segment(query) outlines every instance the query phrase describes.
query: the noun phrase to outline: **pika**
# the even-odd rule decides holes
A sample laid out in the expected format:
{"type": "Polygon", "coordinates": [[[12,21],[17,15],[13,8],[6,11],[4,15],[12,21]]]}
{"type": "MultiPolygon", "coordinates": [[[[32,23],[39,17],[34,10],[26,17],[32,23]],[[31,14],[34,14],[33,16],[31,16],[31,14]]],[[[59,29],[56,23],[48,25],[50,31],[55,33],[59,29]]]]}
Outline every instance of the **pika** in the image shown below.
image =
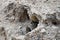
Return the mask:
{"type": "Polygon", "coordinates": [[[31,21],[32,27],[31,25],[32,29],[36,28],[39,22],[38,17],[37,19],[36,14],[33,14],[30,19],[31,21]]]}

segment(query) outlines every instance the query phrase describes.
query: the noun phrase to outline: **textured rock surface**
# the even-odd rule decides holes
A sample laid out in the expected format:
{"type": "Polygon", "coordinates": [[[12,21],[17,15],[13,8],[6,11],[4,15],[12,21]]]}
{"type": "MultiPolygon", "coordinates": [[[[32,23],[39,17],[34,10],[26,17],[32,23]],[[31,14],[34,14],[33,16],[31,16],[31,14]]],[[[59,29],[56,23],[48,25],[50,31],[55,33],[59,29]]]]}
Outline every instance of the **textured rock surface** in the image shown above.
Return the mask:
{"type": "Polygon", "coordinates": [[[0,0],[0,40],[60,40],[60,0],[0,0]]]}

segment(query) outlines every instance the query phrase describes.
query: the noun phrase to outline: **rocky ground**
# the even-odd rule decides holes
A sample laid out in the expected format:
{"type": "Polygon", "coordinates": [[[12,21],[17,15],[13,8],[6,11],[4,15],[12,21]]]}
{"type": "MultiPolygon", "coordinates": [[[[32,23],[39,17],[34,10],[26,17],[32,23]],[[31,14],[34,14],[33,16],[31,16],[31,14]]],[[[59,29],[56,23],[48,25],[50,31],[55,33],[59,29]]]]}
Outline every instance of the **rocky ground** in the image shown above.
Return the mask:
{"type": "Polygon", "coordinates": [[[0,40],[60,40],[60,0],[0,0],[0,40]]]}

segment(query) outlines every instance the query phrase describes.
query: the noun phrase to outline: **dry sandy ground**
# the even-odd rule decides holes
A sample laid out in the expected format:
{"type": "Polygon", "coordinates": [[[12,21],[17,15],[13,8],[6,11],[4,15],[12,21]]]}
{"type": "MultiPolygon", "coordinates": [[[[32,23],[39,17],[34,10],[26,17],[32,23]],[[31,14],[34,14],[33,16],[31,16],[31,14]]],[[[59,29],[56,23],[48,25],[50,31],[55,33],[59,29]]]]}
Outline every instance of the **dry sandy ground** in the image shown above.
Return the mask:
{"type": "MultiPolygon", "coordinates": [[[[46,19],[46,14],[52,14],[56,12],[60,12],[60,0],[0,0],[0,27],[4,27],[6,33],[6,36],[3,35],[2,36],[0,35],[0,40],[60,40],[60,33],[59,33],[59,38],[58,39],[55,38],[56,35],[57,35],[57,30],[58,30],[58,28],[60,28],[58,24],[57,26],[53,25],[52,26],[50,25],[46,27],[45,24],[39,22],[38,27],[37,28],[26,34],[25,31],[26,30],[25,27],[26,25],[30,25],[29,21],[27,21],[26,23],[19,23],[19,22],[15,22],[15,23],[12,22],[12,23],[7,20],[6,20],[6,15],[10,12],[7,13],[4,13],[4,11],[5,9],[4,9],[7,5],[9,5],[9,3],[11,3],[14,2],[18,4],[26,5],[30,7],[31,10],[29,11],[29,15],[31,15],[31,14],[36,13],[37,15],[41,15],[42,19],[46,19]],[[21,33],[21,30],[19,28],[24,27],[22,29],[23,32],[24,32],[24,35],[19,34],[21,33]],[[41,34],[40,36],[41,36],[41,39],[38,39],[37,35],[41,34]],[[46,32],[46,35],[43,35],[42,33],[44,32],[46,32]],[[44,38],[42,38],[42,35],[44,36],[44,38]],[[40,31],[40,32],[37,32],[37,31],[40,31]],[[33,36],[33,37],[30,37],[30,36],[33,36]],[[46,31],[45,29],[47,29],[46,31]],[[36,31],[37,33],[35,33],[36,31]],[[20,32],[18,33],[18,32],[20,32]],[[50,33],[48,34],[48,33],[50,33]],[[51,27],[50,27],[51,26],[51,27]],[[35,34],[34,33],[35,33],[35,34]],[[5,38],[6,37],[6,38],[5,38]],[[50,38],[50,39],[49,39],[50,38]]],[[[59,17],[57,19],[60,19],[59,17]]],[[[12,17],[13,18],[13,17],[12,17]]],[[[39,18],[40,19],[40,18],[39,18]]],[[[60,31],[60,30],[59,30],[60,31]]],[[[0,33],[1,34],[1,33],[0,33]]]]}

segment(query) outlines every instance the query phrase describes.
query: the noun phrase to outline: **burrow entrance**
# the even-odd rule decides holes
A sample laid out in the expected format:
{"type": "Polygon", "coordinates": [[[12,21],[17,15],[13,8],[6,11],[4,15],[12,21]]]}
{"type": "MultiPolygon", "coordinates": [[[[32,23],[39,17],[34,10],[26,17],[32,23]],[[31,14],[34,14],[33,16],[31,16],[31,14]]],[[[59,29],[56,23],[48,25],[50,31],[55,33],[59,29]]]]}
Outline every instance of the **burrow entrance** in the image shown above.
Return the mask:
{"type": "MultiPolygon", "coordinates": [[[[38,18],[36,17],[36,15],[32,14],[32,16],[29,16],[28,10],[30,10],[29,6],[26,6],[26,5],[21,5],[21,4],[18,4],[18,5],[14,3],[11,3],[7,6],[7,10],[6,11],[8,11],[9,14],[6,16],[7,17],[7,20],[11,21],[11,22],[20,22],[20,23],[25,23],[25,22],[29,21],[29,23],[32,25],[30,27],[26,27],[26,33],[27,33],[33,30],[33,29],[35,29],[38,25],[39,24],[39,21],[38,18]],[[14,17],[13,19],[12,17],[14,17]],[[12,11],[11,10],[12,10],[12,11]],[[10,11],[11,11],[11,12],[10,11]],[[31,18],[30,18],[31,17],[31,18]]],[[[22,28],[24,28],[23,26],[22,28]]],[[[29,26],[29,25],[26,25],[29,26]]],[[[25,31],[23,30],[23,31],[25,31]]],[[[6,12],[5,13],[6,13],[6,12]]],[[[28,23],[27,23],[28,24],[28,23]]],[[[24,24],[23,25],[24,25],[24,24]]]]}

